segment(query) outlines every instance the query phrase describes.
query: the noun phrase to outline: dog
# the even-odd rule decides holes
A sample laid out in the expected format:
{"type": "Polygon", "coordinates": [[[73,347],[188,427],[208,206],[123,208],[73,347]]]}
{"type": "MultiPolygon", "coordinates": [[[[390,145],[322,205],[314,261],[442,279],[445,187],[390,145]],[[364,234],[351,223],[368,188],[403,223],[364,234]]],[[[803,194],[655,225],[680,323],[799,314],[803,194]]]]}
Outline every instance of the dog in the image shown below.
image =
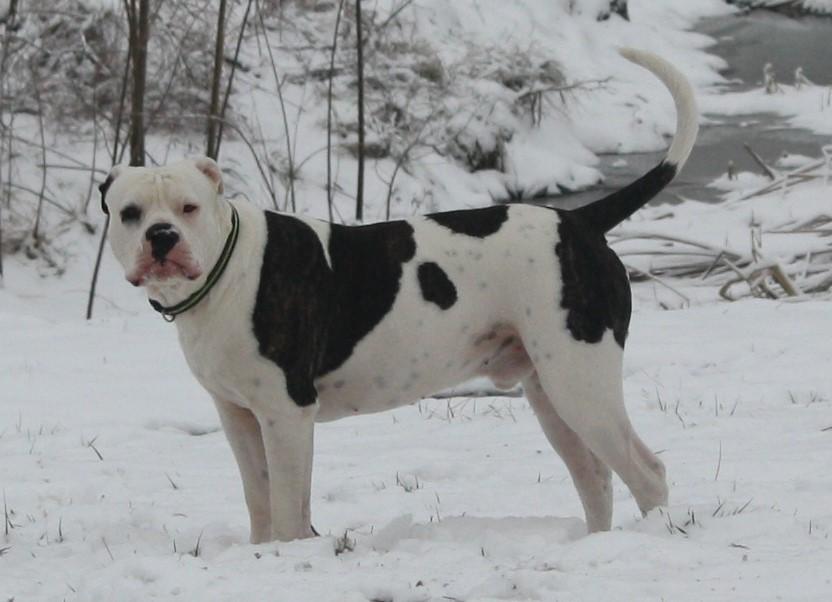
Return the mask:
{"type": "Polygon", "coordinates": [[[477,376],[488,377],[501,389],[520,383],[549,441],[565,462],[581,499],[589,532],[610,530],[612,513],[611,470],[623,478],[643,514],[668,502],[664,466],[635,433],[623,404],[622,357],[632,311],[627,270],[606,243],[605,233],[634,213],[672,180],[685,162],[696,140],[698,116],[693,91],[684,76],[661,57],[627,48],[621,54],[655,74],[671,92],[677,109],[677,131],[665,159],[635,182],[598,201],[570,212],[521,203],[447,212],[369,225],[347,226],[263,210],[244,200],[225,200],[220,167],[209,158],[190,159],[162,167],[115,167],[101,187],[103,210],[112,216],[108,240],[130,283],[146,288],[152,307],[174,323],[190,370],[212,397],[240,471],[254,543],[313,537],[310,499],[314,423],[396,408],[477,376]]]}

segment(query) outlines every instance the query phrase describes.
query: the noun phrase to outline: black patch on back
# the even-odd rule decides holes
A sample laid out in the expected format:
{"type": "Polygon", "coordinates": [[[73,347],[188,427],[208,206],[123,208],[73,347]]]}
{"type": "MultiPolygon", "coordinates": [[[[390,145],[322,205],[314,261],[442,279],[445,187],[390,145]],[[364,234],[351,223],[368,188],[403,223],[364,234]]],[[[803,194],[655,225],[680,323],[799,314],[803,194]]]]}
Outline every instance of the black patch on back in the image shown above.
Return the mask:
{"type": "Polygon", "coordinates": [[[453,306],[457,300],[457,290],[453,283],[448,277],[445,271],[437,264],[433,262],[427,262],[419,265],[417,272],[418,279],[423,297],[426,301],[434,303],[442,309],[446,310],[453,306]]]}
{"type": "Polygon", "coordinates": [[[332,320],[325,356],[319,375],[330,372],[341,366],[352,353],[355,345],[375,327],[391,309],[399,291],[403,265],[414,257],[416,250],[412,226],[403,220],[353,227],[332,224],[329,244],[334,280],[333,293],[335,297],[332,320]]]}
{"type": "Polygon", "coordinates": [[[426,217],[456,233],[480,238],[484,238],[498,232],[503,224],[508,218],[508,205],[498,205],[486,208],[454,211],[430,214],[426,217]]]}
{"type": "Polygon", "coordinates": [[[253,318],[253,328],[260,354],[277,364],[285,373],[288,394],[299,406],[315,404],[317,396],[313,383],[314,379],[339,367],[350,356],[356,344],[374,328],[391,309],[399,290],[403,264],[416,255],[412,228],[406,221],[390,222],[358,227],[332,225],[328,247],[332,265],[328,265],[320,239],[311,227],[296,218],[266,211],[267,238],[253,318]]]}
{"type": "Polygon", "coordinates": [[[603,235],[592,231],[574,212],[557,211],[560,217],[559,240],[554,249],[559,261],[563,285],[561,307],[567,311],[567,327],[576,340],[592,343],[599,343],[607,329],[612,329],[616,341],[623,348],[626,340],[631,312],[631,294],[626,270],[617,255],[609,248],[603,235]]]}

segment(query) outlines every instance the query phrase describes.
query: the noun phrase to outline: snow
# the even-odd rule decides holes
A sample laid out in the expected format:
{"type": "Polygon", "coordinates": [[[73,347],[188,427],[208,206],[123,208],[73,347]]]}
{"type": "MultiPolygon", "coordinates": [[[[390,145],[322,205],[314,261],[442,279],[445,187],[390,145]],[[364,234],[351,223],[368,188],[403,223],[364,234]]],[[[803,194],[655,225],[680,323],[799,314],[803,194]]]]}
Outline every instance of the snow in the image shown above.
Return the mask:
{"type": "Polygon", "coordinates": [[[811,85],[798,88],[784,84],[778,84],[779,92],[768,95],[762,87],[740,92],[724,92],[705,94],[699,98],[701,108],[704,113],[723,115],[745,115],[759,113],[773,113],[787,118],[787,122],[794,127],[804,128],[820,134],[832,135],[832,90],[827,87],[811,85]]]}
{"type": "MultiPolygon", "coordinates": [[[[626,487],[616,480],[614,532],[585,537],[580,505],[564,466],[548,446],[525,400],[500,398],[429,401],[387,413],[318,425],[312,513],[322,539],[284,544],[247,545],[247,517],[235,465],[208,397],[191,378],[175,342],[174,329],[146,310],[137,315],[115,314],[86,323],[66,311],[46,312],[34,296],[17,312],[7,291],[0,292],[0,325],[5,353],[1,353],[0,472],[13,530],[1,540],[0,597],[24,600],[281,599],[302,601],[433,600],[676,599],[825,599],[831,587],[827,568],[832,559],[829,455],[832,379],[827,363],[832,317],[827,302],[706,304],[682,311],[660,311],[648,301],[638,301],[625,366],[625,393],[635,427],[666,462],[672,491],[669,510],[642,519],[626,487]],[[354,550],[335,556],[335,545],[345,532],[354,550]],[[199,557],[189,555],[199,541],[199,557]]],[[[636,297],[650,297],[649,287],[641,284],[636,297]]]]}

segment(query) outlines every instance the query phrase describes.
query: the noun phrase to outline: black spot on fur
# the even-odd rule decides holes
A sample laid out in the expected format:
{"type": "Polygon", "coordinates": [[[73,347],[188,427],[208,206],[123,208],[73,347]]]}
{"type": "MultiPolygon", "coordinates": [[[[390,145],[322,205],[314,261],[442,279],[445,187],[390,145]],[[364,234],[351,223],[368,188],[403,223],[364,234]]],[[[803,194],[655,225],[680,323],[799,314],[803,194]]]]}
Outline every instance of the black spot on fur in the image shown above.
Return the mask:
{"type": "Polygon", "coordinates": [[[631,299],[629,282],[625,268],[613,251],[609,248],[603,235],[590,230],[580,217],[571,212],[558,211],[561,220],[558,229],[560,239],[555,248],[555,252],[559,260],[563,285],[561,307],[567,310],[567,327],[576,340],[592,343],[599,343],[607,329],[612,329],[616,341],[623,348],[626,340],[631,312],[631,299]]]}
{"type": "Polygon", "coordinates": [[[508,218],[508,205],[499,205],[480,209],[462,210],[431,214],[426,217],[458,234],[462,234],[474,237],[484,238],[498,232],[503,224],[508,218]]]}
{"type": "Polygon", "coordinates": [[[402,221],[355,227],[332,225],[328,247],[332,268],[328,264],[320,240],[312,228],[294,217],[266,212],[267,238],[253,318],[253,329],[262,355],[274,362],[285,372],[288,395],[300,406],[314,404],[317,396],[313,382],[315,378],[338,368],[351,354],[356,344],[374,328],[391,309],[399,290],[403,265],[416,254],[412,226],[402,221]]]}
{"type": "Polygon", "coordinates": [[[419,265],[417,272],[419,282],[423,297],[426,301],[434,303],[442,309],[446,310],[453,306],[457,300],[457,292],[456,288],[445,272],[439,265],[433,262],[427,262],[419,265]]]}

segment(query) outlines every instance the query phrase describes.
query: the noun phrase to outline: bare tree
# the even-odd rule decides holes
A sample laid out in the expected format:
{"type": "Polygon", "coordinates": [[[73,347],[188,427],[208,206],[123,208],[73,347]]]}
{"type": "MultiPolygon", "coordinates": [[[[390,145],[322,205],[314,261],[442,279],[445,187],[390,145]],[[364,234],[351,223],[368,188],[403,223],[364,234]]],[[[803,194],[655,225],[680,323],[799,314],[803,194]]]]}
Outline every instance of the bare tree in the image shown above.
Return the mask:
{"type": "Polygon", "coordinates": [[[333,86],[335,75],[335,61],[337,49],[337,42],[341,18],[343,10],[344,0],[339,0],[336,16],[330,60],[330,67],[327,100],[327,201],[329,222],[333,222],[333,201],[332,154],[332,116],[333,86]]]}
{"type": "Polygon", "coordinates": [[[130,52],[133,64],[132,75],[130,135],[130,165],[143,166],[145,162],[144,98],[146,83],[147,55],[147,46],[149,39],[149,26],[150,0],[125,0],[129,27],[130,52]]]}
{"type": "MultiPolygon", "coordinates": [[[[146,62],[141,63],[142,72],[139,77],[136,73],[138,66],[134,44],[140,37],[134,37],[136,0],[125,0],[125,5],[130,33],[130,45],[128,49],[122,79],[120,97],[114,125],[114,141],[111,154],[111,163],[116,165],[123,153],[123,149],[128,145],[119,148],[123,117],[128,87],[128,82],[131,78],[131,66],[134,86],[131,96],[131,103],[137,103],[135,83],[140,80],[140,89],[144,89],[146,62]]],[[[131,121],[129,131],[131,154],[130,165],[143,165],[145,156],[144,151],[144,141],[143,118],[138,121],[142,129],[137,130],[137,122],[132,120],[132,116],[135,111],[135,104],[131,104],[131,121]],[[139,155],[134,155],[134,137],[138,138],[141,151],[139,155]]],[[[86,313],[86,320],[92,319],[96,288],[111,215],[107,214],[101,235],[89,292],[86,313]]],[[[146,20],[144,37],[145,41],[142,53],[146,58],[146,44],[149,37],[149,26],[146,20]]],[[[147,6],[148,0],[139,0],[145,6],[144,17],[147,21],[148,13],[147,6]]],[[[137,100],[143,108],[143,96],[137,100]]]]}
{"type": "Polygon", "coordinates": [[[209,117],[207,125],[207,147],[206,154],[213,159],[217,159],[219,150],[218,137],[219,121],[218,121],[220,106],[220,86],[222,75],[222,66],[224,55],[225,21],[226,9],[227,4],[226,0],[220,0],[217,19],[217,27],[214,60],[209,117]]]}
{"type": "Polygon", "coordinates": [[[364,67],[363,44],[363,32],[361,10],[361,0],[356,0],[356,39],[358,80],[357,84],[358,94],[358,167],[356,201],[356,220],[360,222],[363,220],[364,190],[365,152],[365,131],[364,98],[364,67]]]}
{"type": "MultiPolygon", "coordinates": [[[[11,0],[9,4],[7,12],[3,19],[4,30],[4,34],[0,51],[0,128],[4,128],[3,115],[3,109],[6,104],[5,93],[6,73],[11,35],[14,28],[18,9],[18,0],[11,0]]],[[[2,203],[0,203],[0,285],[2,282],[4,273],[3,266],[2,212],[3,208],[2,203]]],[[[0,168],[0,186],[2,183],[2,171],[0,168]]],[[[6,198],[7,207],[11,198],[6,198]]],[[[11,152],[8,159],[11,164],[11,152]]],[[[10,141],[12,133],[9,131],[10,141]]]]}
{"type": "Polygon", "coordinates": [[[239,62],[239,56],[253,0],[248,0],[238,35],[234,56],[232,62],[232,67],[228,79],[218,122],[216,149],[217,156],[218,156],[222,141],[226,112],[231,92],[235,72],[239,62]]]}

